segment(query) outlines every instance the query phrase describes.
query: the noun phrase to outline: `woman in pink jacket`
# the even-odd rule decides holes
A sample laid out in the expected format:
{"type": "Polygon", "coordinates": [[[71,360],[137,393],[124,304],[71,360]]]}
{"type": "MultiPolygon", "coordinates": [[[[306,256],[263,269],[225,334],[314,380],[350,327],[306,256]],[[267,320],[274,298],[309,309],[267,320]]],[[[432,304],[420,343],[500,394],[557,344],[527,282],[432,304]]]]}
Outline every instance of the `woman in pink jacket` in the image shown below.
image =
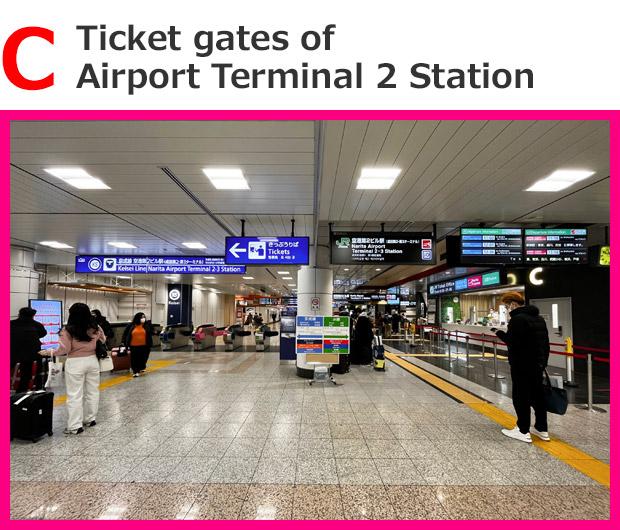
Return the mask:
{"type": "Polygon", "coordinates": [[[67,356],[65,367],[65,378],[67,399],[68,424],[64,434],[81,434],[84,430],[84,426],[91,427],[95,426],[99,402],[99,386],[100,380],[99,363],[95,352],[98,339],[105,343],[106,338],[102,328],[98,326],[88,306],[83,303],[75,303],[70,307],[67,325],[61,331],[59,337],[59,347],[55,349],[44,350],[38,353],[45,356],[67,356]]]}

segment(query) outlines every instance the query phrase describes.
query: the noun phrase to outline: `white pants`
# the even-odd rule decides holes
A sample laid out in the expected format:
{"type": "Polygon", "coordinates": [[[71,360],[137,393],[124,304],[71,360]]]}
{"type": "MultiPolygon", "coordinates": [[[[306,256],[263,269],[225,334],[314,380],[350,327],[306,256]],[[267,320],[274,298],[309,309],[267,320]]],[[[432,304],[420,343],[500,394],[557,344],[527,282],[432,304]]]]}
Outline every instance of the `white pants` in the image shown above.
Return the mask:
{"type": "Polygon", "coordinates": [[[82,427],[83,423],[88,423],[96,419],[99,402],[99,385],[100,381],[99,362],[95,355],[85,357],[68,358],[65,364],[65,376],[67,399],[68,422],[67,429],[74,430],[82,427]]]}

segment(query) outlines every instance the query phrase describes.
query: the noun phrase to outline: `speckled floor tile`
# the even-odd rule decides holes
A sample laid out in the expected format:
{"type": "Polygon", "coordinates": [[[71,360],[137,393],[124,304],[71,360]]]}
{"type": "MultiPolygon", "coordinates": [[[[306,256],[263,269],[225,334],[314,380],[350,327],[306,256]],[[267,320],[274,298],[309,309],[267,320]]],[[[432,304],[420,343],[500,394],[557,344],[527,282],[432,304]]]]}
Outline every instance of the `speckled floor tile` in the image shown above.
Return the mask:
{"type": "Polygon", "coordinates": [[[298,458],[311,458],[315,457],[320,458],[334,458],[334,452],[331,438],[303,438],[299,440],[298,451],[298,458]]]}
{"type": "Polygon", "coordinates": [[[468,480],[456,466],[445,459],[412,459],[413,465],[415,466],[422,477],[429,485],[443,485],[447,484],[456,485],[469,485],[468,480]]]}
{"type": "Polygon", "coordinates": [[[247,458],[254,457],[258,458],[261,456],[266,440],[265,438],[235,438],[229,446],[224,455],[227,458],[247,458]]]}
{"type": "Polygon", "coordinates": [[[219,462],[219,458],[191,457],[184,457],[175,468],[171,470],[166,478],[167,482],[180,483],[197,483],[202,484],[207,483],[212,473],[219,462]]]}
{"type": "Polygon", "coordinates": [[[339,486],[317,485],[297,485],[294,490],[293,509],[292,518],[299,520],[335,520],[344,518],[344,513],[339,486]]]}
{"type": "Polygon", "coordinates": [[[311,458],[298,458],[296,470],[296,484],[338,484],[338,477],[336,469],[335,459],[311,458]]]}
{"type": "Polygon", "coordinates": [[[396,519],[396,511],[388,497],[384,486],[377,485],[373,486],[366,485],[362,486],[346,485],[341,485],[341,495],[343,510],[345,519],[358,520],[389,520],[396,519]]]}
{"type": "Polygon", "coordinates": [[[296,460],[293,458],[276,457],[278,458],[262,458],[259,462],[252,480],[253,483],[270,484],[294,484],[296,473],[296,460]]]}
{"type": "Polygon", "coordinates": [[[219,458],[223,456],[234,439],[233,437],[209,438],[204,437],[198,440],[186,456],[191,457],[208,457],[219,458]]]}
{"type": "Polygon", "coordinates": [[[381,478],[373,460],[369,459],[337,459],[336,462],[338,477],[340,484],[359,485],[366,484],[370,485],[375,484],[382,484],[381,478]]]}
{"type": "Polygon", "coordinates": [[[215,520],[220,519],[233,520],[238,519],[249,488],[248,484],[208,484],[199,494],[185,516],[185,519],[208,519],[215,520]]]}
{"type": "Polygon", "coordinates": [[[247,423],[246,421],[237,433],[237,437],[250,438],[265,438],[268,436],[271,429],[271,423],[261,422],[247,423]]]}
{"type": "Polygon", "coordinates": [[[408,455],[398,440],[372,439],[367,439],[366,443],[371,454],[372,458],[392,458],[397,459],[408,458],[408,455]]]}
{"type": "Polygon", "coordinates": [[[439,501],[436,494],[436,488],[431,486],[386,486],[387,498],[394,508],[398,519],[410,520],[431,519],[448,519],[448,515],[443,506],[439,501]]]}
{"type": "Polygon", "coordinates": [[[300,436],[301,439],[308,438],[331,438],[330,425],[327,423],[302,423],[301,427],[300,436]]]}
{"type": "Polygon", "coordinates": [[[293,458],[297,457],[298,448],[299,442],[299,438],[267,438],[267,439],[263,448],[262,457],[267,458],[288,457],[293,458]]]}
{"type": "Polygon", "coordinates": [[[368,448],[366,441],[363,439],[333,439],[334,456],[337,458],[371,458],[370,450],[368,448]]]}
{"type": "Polygon", "coordinates": [[[251,482],[259,460],[258,458],[228,458],[224,457],[219,462],[212,474],[209,480],[210,483],[221,483],[242,484],[251,482]]]}
{"type": "Polygon", "coordinates": [[[30,513],[41,506],[44,502],[51,502],[55,497],[63,492],[69,485],[69,483],[61,482],[21,482],[13,481],[10,486],[10,513],[11,519],[24,519],[30,513]]]}
{"type": "Polygon", "coordinates": [[[421,475],[410,459],[406,458],[404,459],[375,459],[374,462],[384,485],[424,485],[428,483],[421,475]]]}
{"type": "Polygon", "coordinates": [[[299,438],[301,427],[301,423],[295,423],[289,422],[287,423],[273,423],[269,432],[268,437],[271,438],[299,438]]]}
{"type": "Polygon", "coordinates": [[[449,518],[460,519],[497,519],[500,514],[499,508],[481,495],[484,491],[475,486],[439,486],[437,489],[437,497],[445,509],[449,518]]]}
{"type": "Polygon", "coordinates": [[[352,439],[364,439],[362,431],[357,424],[330,424],[331,437],[335,439],[341,438],[352,439]]]}
{"type": "Polygon", "coordinates": [[[221,423],[217,422],[206,433],[203,437],[210,438],[220,438],[235,437],[241,428],[242,424],[240,423],[221,423]]]}
{"type": "Polygon", "coordinates": [[[250,486],[245,500],[242,507],[239,519],[254,520],[286,520],[292,518],[294,491],[294,486],[290,485],[256,484],[250,486]]]}
{"type": "Polygon", "coordinates": [[[148,456],[155,457],[160,456],[164,457],[181,456],[186,456],[198,441],[198,438],[182,437],[170,437],[152,451],[148,456]]]}
{"type": "Polygon", "coordinates": [[[383,425],[373,424],[360,424],[359,426],[363,436],[367,440],[388,440],[395,439],[394,435],[387,424],[383,425]]]}
{"type": "Polygon", "coordinates": [[[166,482],[168,479],[172,470],[181,462],[182,457],[147,457],[137,466],[128,472],[123,478],[123,480],[133,482],[166,482]]]}

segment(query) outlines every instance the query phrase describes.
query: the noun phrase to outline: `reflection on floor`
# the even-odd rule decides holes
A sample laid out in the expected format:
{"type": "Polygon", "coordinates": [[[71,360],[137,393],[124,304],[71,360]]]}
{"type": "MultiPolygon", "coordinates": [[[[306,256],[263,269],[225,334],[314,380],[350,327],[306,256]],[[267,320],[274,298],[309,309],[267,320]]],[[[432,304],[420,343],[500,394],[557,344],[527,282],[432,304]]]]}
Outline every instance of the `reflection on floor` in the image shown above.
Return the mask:
{"type": "MultiPolygon", "coordinates": [[[[176,361],[145,376],[108,387],[102,393],[98,425],[78,436],[64,437],[61,433],[67,415],[64,405],[55,408],[55,435],[35,444],[15,441],[11,443],[11,518],[60,519],[475,519],[597,519],[609,517],[609,490],[538,448],[511,441],[500,434],[497,425],[389,362],[387,372],[374,372],[368,367],[354,367],[349,374],[338,376],[341,386],[310,385],[296,377],[293,365],[280,365],[277,352],[184,352],[153,353],[153,359],[176,361]]],[[[580,432],[586,436],[589,425],[582,425],[580,432]]]]}

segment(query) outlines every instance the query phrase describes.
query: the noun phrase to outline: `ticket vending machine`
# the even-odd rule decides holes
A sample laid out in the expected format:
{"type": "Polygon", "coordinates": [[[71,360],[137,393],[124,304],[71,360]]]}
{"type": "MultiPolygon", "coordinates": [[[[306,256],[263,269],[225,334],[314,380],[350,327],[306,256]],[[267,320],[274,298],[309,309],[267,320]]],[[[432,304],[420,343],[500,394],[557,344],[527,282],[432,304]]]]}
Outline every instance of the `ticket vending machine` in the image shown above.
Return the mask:
{"type": "Polygon", "coordinates": [[[296,311],[288,308],[287,308],[281,312],[280,331],[280,361],[291,361],[296,359],[296,311]]]}

